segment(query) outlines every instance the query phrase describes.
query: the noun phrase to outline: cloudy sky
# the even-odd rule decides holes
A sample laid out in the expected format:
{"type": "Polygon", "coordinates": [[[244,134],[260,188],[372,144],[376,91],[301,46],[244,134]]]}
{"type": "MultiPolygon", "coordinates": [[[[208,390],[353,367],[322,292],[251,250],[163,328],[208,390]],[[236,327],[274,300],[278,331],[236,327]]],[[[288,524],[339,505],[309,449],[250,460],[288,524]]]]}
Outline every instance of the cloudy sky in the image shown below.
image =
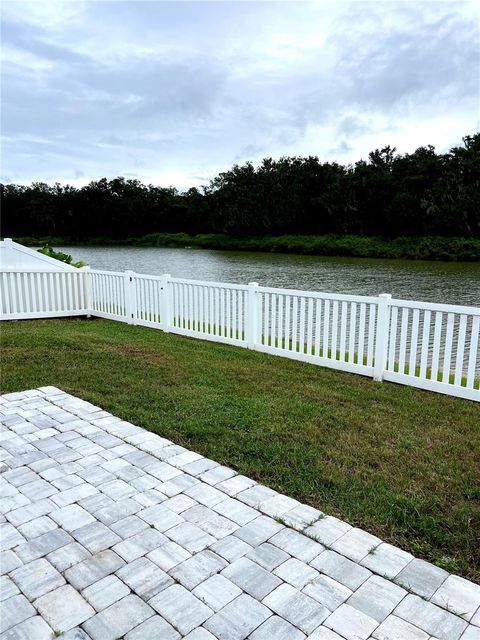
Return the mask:
{"type": "Polygon", "coordinates": [[[247,160],[257,162],[266,156],[316,155],[323,159],[349,163],[366,156],[369,150],[391,143],[402,153],[431,142],[442,152],[478,129],[480,96],[479,90],[480,4],[475,2],[377,0],[373,2],[211,1],[98,1],[5,0],[2,15],[2,181],[22,183],[41,180],[79,185],[100,177],[121,175],[160,185],[174,185],[181,189],[203,184],[220,171],[247,160]]]}

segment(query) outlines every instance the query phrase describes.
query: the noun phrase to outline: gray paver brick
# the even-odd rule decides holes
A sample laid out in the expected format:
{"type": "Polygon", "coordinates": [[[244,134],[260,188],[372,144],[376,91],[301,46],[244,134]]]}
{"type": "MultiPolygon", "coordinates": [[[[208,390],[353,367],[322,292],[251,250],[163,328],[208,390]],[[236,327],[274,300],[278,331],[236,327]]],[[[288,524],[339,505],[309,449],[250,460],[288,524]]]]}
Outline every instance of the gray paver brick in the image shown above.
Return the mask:
{"type": "Polygon", "coordinates": [[[332,549],[354,561],[359,562],[382,542],[380,539],[367,532],[357,528],[352,528],[334,542],[331,546],[332,549]]]}
{"type": "Polygon", "coordinates": [[[9,512],[6,517],[14,526],[18,526],[30,521],[40,516],[46,515],[58,507],[53,502],[47,498],[48,499],[41,500],[32,504],[29,504],[9,512]]]}
{"type": "Polygon", "coordinates": [[[174,585],[164,590],[149,601],[149,604],[169,622],[182,634],[186,634],[212,616],[213,611],[181,585],[174,585]],[[189,615],[184,615],[187,610],[189,615]]]}
{"type": "Polygon", "coordinates": [[[145,621],[126,634],[125,640],[180,640],[181,636],[174,628],[159,615],[155,615],[145,621]]]}
{"type": "Polygon", "coordinates": [[[231,562],[243,556],[252,551],[252,546],[234,536],[229,536],[217,541],[209,547],[219,555],[230,562],[231,562]]]}
{"type": "Polygon", "coordinates": [[[18,531],[23,535],[26,540],[30,540],[35,538],[54,529],[58,527],[57,523],[47,516],[40,516],[18,527],[18,531]]]}
{"type": "Polygon", "coordinates": [[[91,554],[86,549],[76,542],[72,542],[56,550],[51,553],[47,554],[46,558],[58,571],[62,572],[74,565],[88,558],[91,554]]]}
{"type": "Polygon", "coordinates": [[[389,581],[378,576],[374,575],[364,582],[360,587],[350,598],[347,603],[351,606],[361,611],[379,622],[383,621],[395,608],[407,594],[405,590],[389,581]]]}
{"type": "Polygon", "coordinates": [[[35,610],[24,595],[19,594],[13,596],[2,602],[2,614],[0,618],[0,632],[3,632],[20,623],[31,616],[35,615],[35,610]]]}
{"type": "Polygon", "coordinates": [[[180,514],[184,511],[198,504],[197,502],[188,496],[181,494],[167,499],[163,505],[175,513],[180,514]]]}
{"type": "Polygon", "coordinates": [[[121,568],[126,563],[117,554],[110,550],[106,550],[92,556],[68,569],[64,574],[66,579],[76,588],[81,590],[97,581],[121,568]]]}
{"type": "Polygon", "coordinates": [[[278,587],[265,598],[262,602],[280,616],[307,634],[313,632],[327,617],[331,613],[328,609],[318,602],[290,585],[283,584],[278,587]]]}
{"type": "Polygon", "coordinates": [[[204,506],[212,507],[221,502],[225,499],[225,494],[221,491],[205,483],[199,482],[185,492],[185,494],[204,506]]]}
{"type": "Polygon", "coordinates": [[[212,634],[203,627],[198,628],[193,630],[188,635],[184,637],[184,640],[218,640],[212,634]]]}
{"type": "Polygon", "coordinates": [[[211,485],[215,485],[236,475],[236,472],[229,468],[224,466],[218,466],[199,475],[201,481],[211,485]]]}
{"type": "Polygon", "coordinates": [[[234,535],[253,547],[255,547],[266,541],[284,528],[284,526],[268,516],[259,516],[259,517],[235,531],[233,535],[234,535]]]}
{"type": "Polygon", "coordinates": [[[428,640],[429,636],[427,633],[396,616],[390,614],[373,633],[373,637],[379,640],[397,640],[401,638],[403,640],[428,640]]]}
{"type": "Polygon", "coordinates": [[[83,627],[93,640],[115,640],[123,636],[146,620],[154,615],[154,611],[145,602],[135,595],[129,595],[121,600],[111,605],[99,613],[84,622],[83,627]]]}
{"type": "Polygon", "coordinates": [[[187,550],[191,553],[196,553],[213,544],[216,539],[192,523],[184,522],[174,527],[169,529],[165,533],[166,536],[187,550]]]}
{"type": "Polygon", "coordinates": [[[266,542],[253,549],[246,554],[246,556],[267,570],[272,571],[280,565],[290,558],[289,554],[283,551],[279,548],[267,542],[266,542]]]}
{"type": "Polygon", "coordinates": [[[121,538],[108,527],[102,523],[97,521],[92,518],[92,521],[85,525],[75,529],[71,534],[73,538],[91,553],[94,554],[104,550],[120,542],[121,538]]]}
{"type": "Polygon", "coordinates": [[[44,556],[73,541],[72,537],[66,532],[61,529],[54,529],[26,543],[22,544],[15,548],[15,552],[23,562],[28,562],[44,556]]]}
{"type": "Polygon", "coordinates": [[[395,615],[419,627],[431,635],[442,640],[458,640],[467,626],[467,622],[455,615],[446,611],[431,603],[426,601],[416,595],[408,594],[402,601],[394,611],[395,615]]]}
{"type": "Polygon", "coordinates": [[[96,612],[71,585],[65,585],[44,595],[34,602],[35,606],[42,616],[55,631],[66,631],[80,624],[89,618],[96,612]]]}
{"type": "Polygon", "coordinates": [[[82,595],[88,602],[98,612],[113,604],[127,595],[130,591],[129,587],[124,584],[121,580],[114,575],[109,575],[104,578],[96,582],[83,590],[82,595]]]}
{"type": "Polygon", "coordinates": [[[324,626],[333,630],[347,640],[367,640],[378,625],[378,622],[360,611],[357,610],[347,604],[343,604],[338,608],[325,620],[324,626]]]}
{"type": "Polygon", "coordinates": [[[145,529],[150,525],[143,520],[134,514],[116,522],[111,525],[110,529],[116,533],[120,538],[124,539],[129,538],[136,534],[145,529]]]}
{"type": "Polygon", "coordinates": [[[144,520],[149,524],[153,524],[161,533],[171,528],[184,522],[183,518],[166,507],[161,504],[158,504],[144,509],[138,512],[137,516],[144,520]]]}
{"type": "Polygon", "coordinates": [[[214,636],[220,640],[243,640],[271,616],[271,611],[257,600],[246,594],[242,594],[227,605],[220,611],[206,621],[204,625],[214,636]]]}
{"type": "Polygon", "coordinates": [[[322,625],[322,626],[315,630],[312,634],[308,636],[308,640],[345,640],[343,638],[333,631],[322,625]]]}
{"type": "Polygon", "coordinates": [[[310,564],[316,569],[341,583],[345,586],[354,591],[373,574],[369,570],[338,554],[330,550],[326,550],[314,559],[310,564]]]}
{"type": "Polygon", "coordinates": [[[9,576],[3,575],[0,579],[0,602],[20,593],[19,589],[15,584],[9,576]]]}
{"type": "Polygon", "coordinates": [[[111,501],[113,503],[108,506],[103,507],[94,513],[95,517],[106,525],[108,526],[126,517],[137,513],[142,510],[142,505],[141,505],[133,499],[129,498],[119,503],[114,502],[107,496],[103,496],[103,499],[111,501]]]}
{"type": "Polygon", "coordinates": [[[217,512],[240,526],[244,525],[258,517],[258,511],[244,504],[238,500],[229,497],[212,507],[217,512]]]}
{"type": "Polygon", "coordinates": [[[299,504],[299,505],[286,513],[282,514],[282,522],[287,525],[297,530],[302,531],[313,522],[324,516],[323,512],[308,505],[299,504]]]}
{"type": "Polygon", "coordinates": [[[242,593],[241,589],[222,575],[217,574],[210,577],[193,589],[193,594],[214,611],[217,612],[242,593]]]}
{"type": "Polygon", "coordinates": [[[21,544],[26,542],[26,540],[16,528],[11,524],[7,522],[0,524],[0,538],[2,551],[6,551],[14,548],[21,544]]]}
{"type": "Polygon", "coordinates": [[[284,529],[272,537],[269,542],[277,546],[294,557],[304,562],[309,563],[317,556],[324,551],[324,547],[319,543],[310,539],[297,531],[287,528],[282,528],[284,529]]]}
{"type": "Polygon", "coordinates": [[[8,573],[19,566],[23,564],[16,554],[11,550],[9,550],[0,552],[0,567],[1,575],[8,573]]]}
{"type": "Polygon", "coordinates": [[[227,564],[225,560],[213,552],[207,549],[200,552],[171,569],[169,573],[175,580],[190,590],[194,589],[198,585],[214,574],[222,570],[227,564]]]}
{"type": "Polygon", "coordinates": [[[349,524],[334,517],[327,515],[305,529],[305,534],[315,539],[324,544],[329,546],[350,530],[352,528],[349,524]]]}
{"type": "Polygon", "coordinates": [[[43,620],[41,616],[34,616],[14,626],[0,636],[1,640],[51,640],[53,636],[52,628],[43,620]]]}
{"type": "Polygon", "coordinates": [[[301,590],[309,583],[313,581],[319,576],[319,572],[310,566],[295,558],[291,558],[275,569],[274,574],[276,575],[293,586],[301,590]]]}
{"type": "Polygon", "coordinates": [[[429,563],[423,560],[414,558],[395,578],[395,582],[409,590],[423,597],[430,598],[440,586],[445,581],[449,574],[444,570],[429,563]]]}
{"type": "Polygon", "coordinates": [[[140,558],[126,565],[117,571],[117,576],[124,582],[138,595],[145,600],[150,599],[164,589],[174,584],[174,580],[165,572],[149,559],[145,558],[140,558]]]}
{"type": "Polygon", "coordinates": [[[217,484],[217,488],[224,492],[233,497],[241,492],[246,490],[257,484],[254,480],[242,475],[237,475],[232,477],[217,484]]]}
{"type": "Polygon", "coordinates": [[[431,599],[431,602],[445,608],[460,615],[466,620],[471,620],[476,611],[480,606],[480,586],[460,577],[450,575],[435,593],[431,599]]]}
{"type": "Polygon", "coordinates": [[[153,528],[149,527],[131,537],[120,542],[113,547],[113,550],[127,562],[131,562],[136,559],[161,546],[167,541],[166,536],[153,528]]]}
{"type": "Polygon", "coordinates": [[[326,575],[320,575],[314,580],[305,586],[303,590],[306,594],[318,601],[331,611],[333,611],[346,601],[352,594],[352,590],[326,575]]]}
{"type": "Polygon", "coordinates": [[[413,559],[412,555],[392,545],[386,543],[382,543],[376,548],[373,553],[367,554],[361,562],[362,565],[383,577],[391,579],[398,575],[413,559]]]}
{"type": "Polygon", "coordinates": [[[18,568],[11,573],[11,577],[19,588],[31,601],[60,586],[66,583],[62,576],[47,560],[42,558],[31,562],[18,568]]]}
{"type": "Polygon", "coordinates": [[[283,619],[277,616],[272,616],[252,633],[249,640],[303,640],[307,636],[283,619]]]}
{"type": "Polygon", "coordinates": [[[72,532],[89,524],[96,521],[90,513],[78,505],[74,504],[56,510],[51,513],[50,516],[55,522],[68,532],[72,532]]]}
{"type": "Polygon", "coordinates": [[[151,560],[163,570],[167,572],[180,563],[191,557],[191,554],[178,544],[169,540],[159,547],[148,553],[146,557],[151,560]]]}
{"type": "Polygon", "coordinates": [[[230,564],[221,574],[238,586],[244,591],[258,600],[261,600],[283,582],[278,577],[267,571],[262,567],[251,560],[247,558],[243,557],[230,564]]]}

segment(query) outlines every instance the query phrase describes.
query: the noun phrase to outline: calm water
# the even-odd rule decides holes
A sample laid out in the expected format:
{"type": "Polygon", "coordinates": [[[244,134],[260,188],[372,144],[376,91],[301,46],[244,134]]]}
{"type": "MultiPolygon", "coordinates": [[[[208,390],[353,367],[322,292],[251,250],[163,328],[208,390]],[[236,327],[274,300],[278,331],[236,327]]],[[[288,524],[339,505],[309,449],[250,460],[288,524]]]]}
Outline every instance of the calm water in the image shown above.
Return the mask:
{"type": "Polygon", "coordinates": [[[480,263],[444,263],[416,261],[323,257],[280,254],[216,251],[207,250],[117,247],[112,248],[60,247],[62,251],[71,254],[75,260],[83,260],[93,268],[117,271],[131,270],[141,273],[157,275],[168,273],[175,277],[236,283],[255,281],[264,286],[272,286],[363,295],[377,295],[384,292],[389,293],[398,298],[480,306],[480,263]]]}

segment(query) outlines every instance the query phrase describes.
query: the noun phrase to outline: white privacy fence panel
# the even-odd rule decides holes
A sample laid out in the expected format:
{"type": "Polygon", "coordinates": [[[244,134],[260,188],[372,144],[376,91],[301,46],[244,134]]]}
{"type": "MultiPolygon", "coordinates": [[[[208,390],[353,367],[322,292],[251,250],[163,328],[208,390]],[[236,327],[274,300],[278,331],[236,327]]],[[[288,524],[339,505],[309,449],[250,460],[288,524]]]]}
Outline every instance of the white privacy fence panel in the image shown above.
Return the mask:
{"type": "Polygon", "coordinates": [[[47,271],[18,270],[14,271],[1,271],[0,276],[0,312],[3,320],[16,319],[41,318],[81,315],[88,313],[87,282],[87,273],[81,270],[69,271],[47,271]]]}
{"type": "Polygon", "coordinates": [[[86,269],[58,272],[23,270],[7,270],[0,273],[1,319],[17,319],[91,314],[100,317],[153,327],[183,335],[227,343],[342,370],[474,400],[480,401],[480,308],[391,299],[387,293],[376,297],[346,295],[260,287],[255,283],[243,285],[196,281],[160,276],[92,270],[86,269]]]}

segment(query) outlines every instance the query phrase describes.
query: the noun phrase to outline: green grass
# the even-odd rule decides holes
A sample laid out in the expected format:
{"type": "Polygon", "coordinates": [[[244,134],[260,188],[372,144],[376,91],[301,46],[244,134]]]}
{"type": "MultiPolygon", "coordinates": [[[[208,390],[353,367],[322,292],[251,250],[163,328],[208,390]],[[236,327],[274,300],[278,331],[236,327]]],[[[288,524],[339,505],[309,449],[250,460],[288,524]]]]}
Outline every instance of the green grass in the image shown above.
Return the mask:
{"type": "Polygon", "coordinates": [[[234,347],[176,336],[152,329],[103,320],[50,320],[1,323],[2,392],[17,391],[52,384],[94,403],[119,416],[191,448],[298,499],[344,519],[445,568],[475,580],[480,581],[480,404],[388,383],[375,383],[370,379],[234,347]]]}

